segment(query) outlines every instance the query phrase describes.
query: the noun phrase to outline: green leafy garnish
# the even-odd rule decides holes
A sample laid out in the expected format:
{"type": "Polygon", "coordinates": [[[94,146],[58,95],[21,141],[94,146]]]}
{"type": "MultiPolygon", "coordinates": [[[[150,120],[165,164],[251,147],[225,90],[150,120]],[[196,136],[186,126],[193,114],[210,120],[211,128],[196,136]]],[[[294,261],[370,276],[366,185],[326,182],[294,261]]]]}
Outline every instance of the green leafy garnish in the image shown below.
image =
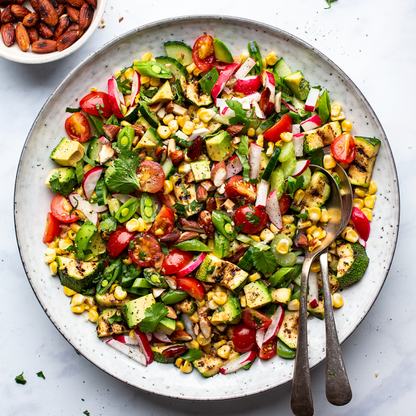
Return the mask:
{"type": "Polygon", "coordinates": [[[258,216],[253,212],[250,211],[245,214],[246,219],[250,222],[248,223],[250,223],[256,226],[258,226],[260,222],[260,217],[258,216]]]}
{"type": "Polygon", "coordinates": [[[308,160],[310,160],[311,164],[317,165],[318,166],[323,167],[323,161],[324,153],[322,149],[317,149],[309,154],[307,157],[308,160]]]}
{"type": "Polygon", "coordinates": [[[159,242],[161,249],[162,253],[166,255],[168,255],[169,254],[169,250],[167,246],[166,245],[166,244],[159,242]]]}
{"type": "Polygon", "coordinates": [[[139,254],[140,259],[143,261],[145,261],[146,257],[146,253],[144,251],[140,251],[139,254]]]}
{"type": "Polygon", "coordinates": [[[243,166],[243,180],[248,181],[249,179],[250,170],[250,166],[247,158],[243,155],[237,150],[236,149],[236,153],[240,160],[243,166]]]}
{"type": "Polygon", "coordinates": [[[21,373],[21,374],[15,377],[15,379],[16,383],[20,384],[25,385],[27,381],[25,380],[23,376],[24,372],[21,373]]]}
{"type": "Polygon", "coordinates": [[[248,151],[249,153],[248,146],[248,136],[241,136],[241,141],[238,145],[238,152],[242,155],[248,156],[248,151]]]}
{"type": "Polygon", "coordinates": [[[331,3],[338,1],[336,0],[326,0],[327,3],[329,7],[325,8],[326,9],[332,8],[331,7],[331,3]]]}
{"type": "Polygon", "coordinates": [[[188,210],[190,212],[195,212],[204,205],[201,203],[199,203],[195,200],[194,200],[190,203],[185,205],[178,202],[173,205],[173,207],[176,211],[176,213],[179,217],[183,217],[186,216],[188,210]]]}
{"type": "Polygon", "coordinates": [[[113,189],[114,192],[125,194],[133,193],[135,191],[140,188],[140,184],[136,174],[136,170],[139,166],[141,162],[141,159],[137,151],[133,151],[123,150],[119,156],[114,162],[114,171],[108,178],[108,186],[113,189]]]}
{"type": "Polygon", "coordinates": [[[253,260],[254,266],[259,272],[263,274],[267,274],[271,273],[276,270],[277,264],[276,259],[271,251],[254,251],[253,254],[253,260]]]}
{"type": "Polygon", "coordinates": [[[70,113],[74,113],[79,112],[82,110],[81,107],[75,108],[67,107],[65,111],[70,113]]]}
{"type": "Polygon", "coordinates": [[[139,326],[141,331],[145,333],[151,332],[155,331],[156,327],[162,319],[166,317],[169,312],[167,308],[164,304],[160,303],[155,303],[145,310],[145,318],[141,321],[139,326]]]}
{"type": "Polygon", "coordinates": [[[85,296],[90,296],[95,294],[95,289],[96,288],[92,287],[91,288],[83,290],[82,290],[81,294],[85,296]]]}
{"type": "Polygon", "coordinates": [[[101,104],[101,106],[98,102],[96,105],[96,110],[99,112],[100,116],[103,116],[103,112],[102,109],[104,109],[104,104],[101,104]]]}
{"type": "Polygon", "coordinates": [[[181,356],[181,358],[187,361],[192,362],[202,357],[202,351],[198,349],[192,348],[185,353],[185,354],[181,356]]]}
{"type": "Polygon", "coordinates": [[[116,312],[115,314],[108,318],[107,320],[110,325],[111,325],[115,322],[121,322],[123,320],[122,316],[117,314],[116,312]]]}
{"type": "Polygon", "coordinates": [[[226,102],[229,108],[233,110],[235,112],[235,116],[234,116],[230,118],[230,123],[233,125],[237,124],[241,124],[245,125],[249,120],[247,116],[247,111],[242,109],[242,105],[239,101],[227,99],[226,102]]]}
{"type": "Polygon", "coordinates": [[[296,218],[297,217],[300,219],[305,220],[303,219],[308,219],[309,217],[308,213],[304,213],[300,214],[296,214],[296,218]]]}
{"type": "Polygon", "coordinates": [[[286,187],[285,193],[288,195],[293,199],[294,193],[304,185],[304,178],[301,174],[298,178],[294,178],[290,176],[287,178],[286,187]]]}
{"type": "Polygon", "coordinates": [[[90,414],[88,410],[86,410],[82,413],[85,414],[86,416],[90,416],[90,414]]]}
{"type": "Polygon", "coordinates": [[[42,371],[39,372],[35,374],[40,378],[44,379],[45,381],[45,377],[42,371]]]}
{"type": "Polygon", "coordinates": [[[117,225],[117,221],[114,217],[110,217],[104,220],[105,221],[100,222],[100,228],[102,232],[104,232],[108,233],[116,231],[117,225]]]}

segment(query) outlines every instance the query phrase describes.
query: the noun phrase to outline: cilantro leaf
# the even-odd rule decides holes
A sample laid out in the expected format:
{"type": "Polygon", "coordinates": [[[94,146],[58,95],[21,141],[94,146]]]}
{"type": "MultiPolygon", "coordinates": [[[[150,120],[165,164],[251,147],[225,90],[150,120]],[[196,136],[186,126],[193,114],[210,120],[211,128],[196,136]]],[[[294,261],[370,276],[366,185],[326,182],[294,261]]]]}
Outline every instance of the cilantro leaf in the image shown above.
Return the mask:
{"type": "Polygon", "coordinates": [[[322,149],[317,149],[309,154],[307,157],[307,159],[309,159],[312,165],[313,164],[322,167],[323,167],[323,160],[324,154],[322,149]]]}
{"type": "Polygon", "coordinates": [[[237,124],[241,124],[245,125],[248,121],[248,119],[247,114],[245,110],[243,110],[242,105],[239,101],[227,99],[226,102],[229,108],[233,110],[235,112],[235,116],[234,116],[230,118],[230,122],[232,125],[237,124]]]}
{"type": "Polygon", "coordinates": [[[114,322],[121,322],[123,320],[122,316],[117,314],[116,312],[115,314],[108,318],[107,321],[111,326],[114,322]]]}
{"type": "Polygon", "coordinates": [[[248,136],[241,136],[241,141],[238,146],[238,152],[242,155],[248,156],[248,151],[249,153],[248,146],[248,136]]]}
{"type": "Polygon", "coordinates": [[[86,296],[90,296],[95,294],[95,287],[91,287],[91,288],[83,290],[82,290],[81,294],[86,296]]]}
{"type": "Polygon", "coordinates": [[[86,410],[82,413],[85,414],[86,416],[90,416],[90,412],[87,410],[86,410]]]}
{"type": "Polygon", "coordinates": [[[326,0],[327,3],[329,7],[325,8],[326,9],[332,8],[331,7],[331,3],[338,1],[336,0],[326,0]]]}
{"type": "Polygon", "coordinates": [[[249,180],[250,168],[250,166],[247,157],[243,155],[238,151],[240,150],[236,150],[236,153],[240,160],[243,166],[243,180],[247,181],[249,180]]]}
{"type": "Polygon", "coordinates": [[[61,185],[59,181],[60,176],[60,172],[58,171],[57,171],[50,177],[49,182],[50,185],[52,190],[56,193],[60,193],[61,191],[61,185]]]}
{"type": "Polygon", "coordinates": [[[132,193],[138,189],[140,189],[140,184],[136,174],[136,168],[140,165],[141,159],[137,151],[132,151],[124,150],[114,162],[114,172],[108,177],[108,186],[118,193],[127,194],[132,193]]]}
{"type": "Polygon", "coordinates": [[[81,107],[75,108],[67,107],[65,111],[70,113],[74,113],[79,112],[82,110],[81,107]]]}
{"type": "Polygon", "coordinates": [[[160,303],[155,303],[145,310],[145,318],[141,321],[139,326],[141,331],[145,333],[151,332],[155,331],[156,327],[162,319],[166,317],[169,312],[167,308],[164,304],[160,303]]]}
{"type": "Polygon", "coordinates": [[[39,372],[35,374],[40,378],[43,378],[45,381],[45,377],[42,371],[39,372]]]}
{"type": "Polygon", "coordinates": [[[256,251],[252,253],[254,266],[260,273],[267,274],[271,273],[275,270],[277,266],[277,262],[275,257],[271,251],[256,251]]]}
{"type": "Polygon", "coordinates": [[[117,221],[114,217],[110,217],[104,220],[105,221],[100,222],[100,228],[102,232],[104,232],[108,233],[116,231],[117,225],[117,221]]]}
{"type": "Polygon", "coordinates": [[[258,226],[260,222],[260,217],[258,216],[253,212],[250,211],[245,214],[246,219],[250,222],[248,223],[250,223],[256,226],[258,226]]]}
{"type": "Polygon", "coordinates": [[[161,249],[161,250],[163,254],[167,255],[169,254],[169,250],[166,244],[159,242],[161,249]]]}
{"type": "Polygon", "coordinates": [[[24,372],[21,373],[21,374],[15,377],[15,379],[16,383],[20,384],[25,385],[27,381],[25,380],[23,376],[24,372]]]}
{"type": "Polygon", "coordinates": [[[181,356],[181,358],[187,361],[191,362],[201,358],[202,356],[202,351],[198,349],[192,348],[193,349],[189,349],[185,354],[181,356]]]}
{"type": "Polygon", "coordinates": [[[131,94],[131,90],[129,86],[130,80],[128,79],[123,80],[125,81],[121,81],[121,75],[116,79],[118,88],[123,95],[131,94]]]}

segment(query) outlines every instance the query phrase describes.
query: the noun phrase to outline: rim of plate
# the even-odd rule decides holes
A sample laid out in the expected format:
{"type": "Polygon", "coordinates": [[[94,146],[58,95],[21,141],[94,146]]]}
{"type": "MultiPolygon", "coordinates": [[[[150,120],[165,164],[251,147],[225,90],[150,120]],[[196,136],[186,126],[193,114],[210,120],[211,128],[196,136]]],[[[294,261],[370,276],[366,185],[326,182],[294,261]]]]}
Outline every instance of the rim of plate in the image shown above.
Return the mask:
{"type": "MultiPolygon", "coordinates": [[[[183,21],[184,23],[195,20],[204,19],[246,23],[257,26],[287,37],[319,56],[336,70],[354,90],[365,104],[382,134],[395,176],[394,186],[397,192],[397,199],[398,216],[396,225],[397,229],[392,254],[384,273],[382,285],[368,309],[363,311],[358,322],[344,338],[340,340],[340,344],[344,343],[359,326],[371,309],[378,297],[384,285],[395,254],[400,225],[400,196],[398,178],[396,166],[390,145],[384,130],[375,112],[362,92],[343,70],[329,58],[313,46],[296,36],[277,27],[250,19],[225,15],[194,15],[192,16],[180,16],[158,20],[138,27],[122,34],[103,45],[92,53],[73,69],[55,89],[46,101],[39,112],[26,138],[19,160],[14,189],[14,206],[16,202],[17,185],[19,180],[22,160],[33,131],[46,106],[60,88],[85,65],[100,52],[123,39],[137,32],[153,28],[159,25],[183,21]]],[[[229,400],[246,397],[261,393],[287,384],[291,379],[274,386],[266,386],[249,393],[242,393],[229,397],[218,396],[211,399],[193,397],[186,397],[165,393],[156,393],[149,388],[139,387],[108,372],[101,367],[99,363],[93,361],[87,357],[71,343],[48,312],[47,308],[40,300],[29,276],[29,271],[23,258],[17,228],[18,214],[14,208],[15,233],[20,256],[26,276],[37,299],[49,319],[63,337],[87,360],[102,371],[120,381],[138,389],[154,394],[177,399],[188,400],[206,401],[229,400]]],[[[310,366],[310,370],[321,364],[325,358],[321,358],[316,364],[310,366]]]]}

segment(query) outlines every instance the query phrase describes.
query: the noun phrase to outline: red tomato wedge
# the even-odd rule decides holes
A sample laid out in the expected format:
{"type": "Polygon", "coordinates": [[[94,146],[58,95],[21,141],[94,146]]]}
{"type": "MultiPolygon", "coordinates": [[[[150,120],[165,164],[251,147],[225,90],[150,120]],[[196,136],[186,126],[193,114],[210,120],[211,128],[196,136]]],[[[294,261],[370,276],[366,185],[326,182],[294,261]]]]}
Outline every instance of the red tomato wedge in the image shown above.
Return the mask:
{"type": "Polygon", "coordinates": [[[283,194],[279,200],[279,208],[280,206],[281,215],[284,215],[289,209],[291,203],[291,199],[288,195],[284,194],[283,194]]]}
{"type": "Polygon", "coordinates": [[[154,161],[144,160],[140,165],[137,171],[137,176],[139,180],[140,186],[140,190],[143,192],[155,193],[161,190],[163,187],[165,179],[165,174],[160,164],[154,161]]]}
{"type": "Polygon", "coordinates": [[[225,189],[228,197],[238,203],[238,199],[241,198],[248,204],[255,202],[257,194],[256,187],[248,182],[243,180],[243,176],[238,175],[231,177],[228,182],[225,189]]]}
{"type": "Polygon", "coordinates": [[[56,195],[53,199],[51,203],[51,212],[54,217],[61,222],[66,223],[72,223],[80,219],[75,209],[70,215],[70,211],[73,209],[68,199],[61,195],[56,195]]]}
{"type": "Polygon", "coordinates": [[[176,273],[181,270],[185,267],[191,262],[193,258],[193,254],[190,252],[186,252],[176,248],[169,252],[169,254],[165,256],[162,266],[165,270],[166,275],[171,275],[176,273]]]}
{"type": "Polygon", "coordinates": [[[174,226],[174,215],[172,210],[166,206],[163,206],[156,217],[152,227],[149,232],[149,233],[154,235],[159,238],[169,233],[173,230],[174,226]]]}
{"type": "Polygon", "coordinates": [[[213,38],[209,35],[205,35],[197,39],[193,47],[192,54],[193,60],[195,64],[201,71],[205,71],[211,69],[215,61],[214,48],[213,38]]]}
{"type": "Polygon", "coordinates": [[[235,349],[240,353],[251,351],[256,349],[256,330],[248,326],[243,322],[241,322],[235,326],[233,332],[232,338],[234,345],[235,349]]]}
{"type": "Polygon", "coordinates": [[[161,248],[157,240],[150,234],[145,233],[137,235],[133,238],[129,244],[129,255],[133,262],[141,267],[148,267],[152,265],[156,260],[159,260],[161,252],[161,248]]]}
{"type": "Polygon", "coordinates": [[[267,222],[268,216],[266,212],[262,209],[255,207],[251,205],[244,205],[237,209],[234,215],[234,219],[235,225],[239,227],[243,226],[241,232],[251,234],[256,234],[262,230],[265,226],[267,222]]]}
{"type": "Polygon", "coordinates": [[[262,359],[269,359],[276,355],[277,339],[277,337],[274,337],[273,339],[268,342],[263,344],[261,349],[259,353],[259,357],[262,359]]]}
{"type": "Polygon", "coordinates": [[[289,115],[285,114],[278,122],[263,134],[265,140],[269,141],[270,142],[274,142],[274,143],[280,140],[281,140],[280,137],[281,133],[287,132],[291,132],[292,130],[292,121],[289,115]]]}
{"type": "Polygon", "coordinates": [[[60,235],[60,223],[51,213],[47,213],[47,218],[46,225],[43,237],[43,242],[46,243],[51,243],[54,239],[56,237],[60,235]]]}
{"type": "Polygon", "coordinates": [[[85,116],[82,113],[78,112],[72,115],[66,119],[65,124],[65,129],[68,136],[73,140],[82,143],[86,141],[90,138],[91,132],[90,126],[85,116]]]}
{"type": "Polygon", "coordinates": [[[123,227],[118,229],[110,235],[107,245],[107,249],[110,256],[114,258],[118,256],[128,245],[133,238],[135,233],[127,231],[127,229],[123,227]]]}
{"type": "Polygon", "coordinates": [[[351,163],[355,157],[356,149],[353,137],[349,133],[344,133],[336,138],[331,145],[331,150],[334,157],[338,162],[345,163],[351,163]]]}
{"type": "Polygon", "coordinates": [[[177,288],[186,292],[192,297],[198,300],[203,300],[205,295],[205,290],[202,284],[202,283],[195,279],[190,277],[180,277],[176,279],[177,284],[177,288]]]}
{"type": "Polygon", "coordinates": [[[111,106],[110,106],[108,94],[104,92],[98,91],[100,92],[92,92],[84,97],[80,100],[80,107],[87,113],[92,114],[97,116],[101,116],[105,118],[109,118],[112,114],[111,106]]]}
{"type": "Polygon", "coordinates": [[[254,329],[264,329],[269,327],[272,322],[272,319],[265,314],[261,312],[254,309],[246,308],[245,310],[244,308],[242,315],[244,323],[250,327],[254,329]]]}

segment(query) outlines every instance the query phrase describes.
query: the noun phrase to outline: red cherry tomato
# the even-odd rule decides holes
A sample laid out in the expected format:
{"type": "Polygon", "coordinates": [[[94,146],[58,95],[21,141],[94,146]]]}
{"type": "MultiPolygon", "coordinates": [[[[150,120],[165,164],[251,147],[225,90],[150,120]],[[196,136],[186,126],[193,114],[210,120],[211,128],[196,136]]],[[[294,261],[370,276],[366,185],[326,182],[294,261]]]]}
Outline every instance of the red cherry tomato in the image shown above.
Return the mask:
{"type": "Polygon", "coordinates": [[[195,64],[201,71],[205,71],[211,69],[215,60],[213,39],[210,35],[206,35],[197,39],[193,47],[192,54],[193,60],[195,64]]]}
{"type": "Polygon", "coordinates": [[[129,244],[129,255],[133,262],[142,267],[148,267],[154,264],[151,263],[160,260],[161,248],[157,240],[151,235],[146,233],[142,235],[140,234],[134,237],[129,244]]]}
{"type": "Polygon", "coordinates": [[[243,233],[254,234],[258,233],[264,228],[266,224],[268,219],[268,215],[264,210],[254,206],[250,205],[244,205],[237,209],[234,215],[234,221],[236,226],[243,226],[242,231],[243,233]]]}
{"type": "Polygon", "coordinates": [[[54,217],[61,222],[66,223],[72,223],[80,219],[75,209],[70,215],[70,211],[73,209],[67,198],[61,195],[56,195],[53,199],[51,203],[51,212],[54,217]]]}
{"type": "Polygon", "coordinates": [[[248,182],[244,181],[242,176],[236,175],[231,178],[228,182],[225,189],[228,197],[238,203],[238,199],[241,198],[247,203],[253,203],[256,199],[257,194],[256,187],[248,182]]]}
{"type": "Polygon", "coordinates": [[[176,280],[177,284],[177,288],[186,292],[192,297],[198,300],[203,300],[205,295],[205,290],[201,282],[196,279],[189,277],[178,277],[176,280]]]}
{"type": "Polygon", "coordinates": [[[292,130],[292,121],[289,115],[285,114],[278,122],[263,134],[265,140],[269,141],[270,142],[274,142],[274,143],[280,140],[281,140],[280,137],[281,133],[286,132],[291,132],[292,130]]]}
{"type": "Polygon", "coordinates": [[[155,193],[161,190],[163,187],[165,179],[165,174],[160,164],[153,161],[143,160],[137,170],[137,176],[139,180],[140,186],[140,190],[143,192],[155,193]]]}
{"type": "Polygon", "coordinates": [[[277,337],[274,337],[273,339],[268,342],[263,344],[261,350],[260,348],[259,357],[262,359],[269,359],[275,355],[276,355],[277,339],[277,337]]]}
{"type": "Polygon", "coordinates": [[[124,227],[118,229],[110,235],[107,245],[107,249],[110,256],[114,258],[118,256],[128,245],[133,238],[135,233],[126,231],[128,230],[124,227]]]}
{"type": "Polygon", "coordinates": [[[173,230],[174,226],[174,215],[172,210],[166,206],[163,206],[156,217],[152,227],[149,232],[159,238],[169,233],[173,230]]]}
{"type": "Polygon", "coordinates": [[[101,92],[92,92],[84,97],[80,100],[80,107],[87,113],[92,114],[97,116],[101,116],[105,118],[109,118],[112,114],[111,107],[109,101],[108,94],[100,91],[101,92]]]}
{"type": "Polygon", "coordinates": [[[165,275],[171,275],[176,273],[185,267],[191,262],[193,258],[193,254],[190,252],[186,252],[176,248],[169,252],[169,254],[165,256],[162,267],[165,269],[165,275]]]}
{"type": "Polygon", "coordinates": [[[163,189],[157,193],[158,198],[161,205],[165,205],[168,207],[175,213],[176,211],[173,205],[177,202],[175,197],[171,194],[164,194],[163,189]]]}
{"type": "Polygon", "coordinates": [[[281,215],[283,215],[287,212],[289,208],[291,203],[291,199],[288,195],[284,194],[283,194],[279,200],[279,205],[281,213],[281,215]]]}
{"type": "Polygon", "coordinates": [[[82,143],[86,141],[90,138],[91,132],[90,126],[85,116],[82,113],[78,112],[72,115],[66,119],[65,124],[65,128],[66,132],[71,139],[78,142],[82,143]]]}
{"type": "Polygon", "coordinates": [[[46,225],[43,238],[43,242],[46,243],[51,243],[54,239],[56,237],[60,235],[60,223],[51,213],[47,213],[47,218],[46,225]]]}
{"type": "Polygon", "coordinates": [[[247,352],[256,349],[256,330],[248,326],[243,322],[241,322],[235,326],[233,332],[232,338],[234,345],[235,349],[240,353],[247,352]]]}
{"type": "Polygon", "coordinates": [[[267,316],[267,315],[261,312],[254,309],[246,308],[245,310],[244,308],[242,315],[244,323],[250,327],[256,329],[264,329],[268,327],[269,327],[272,322],[271,318],[267,316]]]}
{"type": "Polygon", "coordinates": [[[350,134],[344,133],[336,138],[331,145],[331,150],[334,157],[338,162],[345,163],[350,163],[354,160],[356,151],[354,140],[350,134]]]}

